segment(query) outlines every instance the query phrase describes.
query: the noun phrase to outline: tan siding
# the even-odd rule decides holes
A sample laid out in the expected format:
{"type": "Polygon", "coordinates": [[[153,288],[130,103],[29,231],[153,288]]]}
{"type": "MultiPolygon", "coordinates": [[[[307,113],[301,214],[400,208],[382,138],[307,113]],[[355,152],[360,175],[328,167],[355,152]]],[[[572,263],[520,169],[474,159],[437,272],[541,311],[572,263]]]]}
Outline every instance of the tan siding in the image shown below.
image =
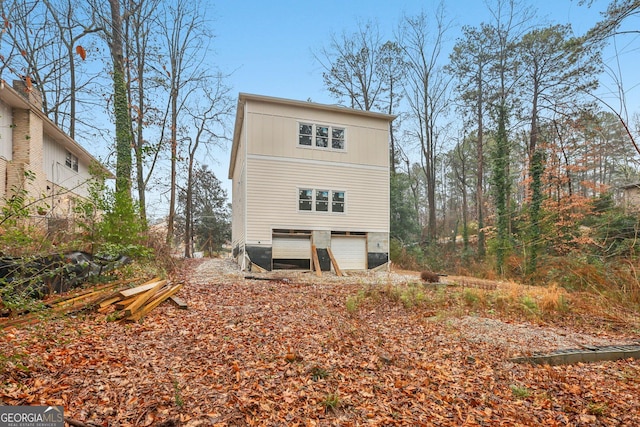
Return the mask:
{"type": "Polygon", "coordinates": [[[238,245],[243,245],[245,238],[245,219],[246,197],[245,193],[246,173],[245,153],[244,152],[245,146],[243,138],[244,136],[244,128],[240,137],[238,149],[240,154],[236,157],[236,164],[234,170],[234,174],[232,182],[232,247],[234,248],[238,245]]]}
{"type": "Polygon", "coordinates": [[[325,229],[347,231],[367,231],[388,232],[389,216],[389,176],[386,168],[344,166],[328,162],[317,162],[283,161],[279,159],[250,156],[247,161],[247,181],[248,185],[247,204],[247,243],[270,243],[272,228],[325,229]],[[298,188],[306,188],[345,191],[346,203],[346,210],[344,214],[332,213],[298,212],[298,188]]]}
{"type": "Polygon", "coordinates": [[[388,121],[384,120],[308,109],[295,109],[290,106],[270,105],[265,106],[261,103],[251,102],[247,109],[249,136],[248,153],[348,163],[382,166],[388,167],[388,121]],[[338,126],[346,128],[346,151],[339,150],[321,149],[302,147],[298,145],[298,126],[300,122],[338,126]]]}

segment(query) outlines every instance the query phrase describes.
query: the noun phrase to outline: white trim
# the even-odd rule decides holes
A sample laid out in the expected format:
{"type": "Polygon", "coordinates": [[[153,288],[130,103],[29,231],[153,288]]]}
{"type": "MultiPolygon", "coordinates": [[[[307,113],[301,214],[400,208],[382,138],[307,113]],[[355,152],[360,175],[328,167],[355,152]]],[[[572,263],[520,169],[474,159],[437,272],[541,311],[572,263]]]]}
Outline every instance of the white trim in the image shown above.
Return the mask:
{"type": "Polygon", "coordinates": [[[348,192],[345,190],[336,190],[323,187],[316,187],[312,185],[307,186],[301,185],[296,187],[296,212],[307,215],[309,214],[330,215],[346,215],[348,212],[347,196],[348,192]],[[329,193],[328,198],[328,211],[318,211],[316,208],[317,204],[317,200],[316,196],[318,191],[325,191],[329,193]],[[312,196],[310,200],[311,204],[311,210],[300,210],[300,190],[309,190],[312,192],[312,196]],[[343,193],[343,211],[333,211],[333,193],[343,193]]]}
{"type": "Polygon", "coordinates": [[[367,165],[363,164],[340,162],[320,160],[295,158],[256,154],[247,154],[247,159],[266,160],[293,163],[299,163],[313,165],[327,165],[352,169],[362,169],[380,171],[388,171],[388,166],[367,165]]]}
{"type": "Polygon", "coordinates": [[[348,153],[347,146],[347,126],[343,125],[336,125],[300,120],[296,120],[297,128],[297,148],[311,149],[344,153],[348,153]],[[300,126],[303,125],[312,126],[311,141],[311,145],[300,144],[300,126]],[[327,143],[327,147],[316,146],[317,135],[316,131],[318,127],[326,127],[328,130],[327,143]],[[341,129],[343,132],[343,148],[333,148],[333,128],[341,129]]]}
{"type": "MultiPolygon", "coordinates": [[[[248,174],[248,163],[247,158],[248,146],[246,124],[247,109],[245,104],[243,109],[242,132],[244,136],[244,157],[242,161],[244,164],[241,170],[241,177],[243,181],[242,197],[243,211],[244,209],[243,217],[244,227],[242,240],[243,252],[242,271],[247,269],[246,263],[248,256],[246,251],[248,228],[248,217],[247,204],[248,206],[247,198],[248,194],[247,190],[248,174]],[[242,175],[244,172],[244,178],[242,175]]],[[[233,179],[233,176],[229,177],[233,179]]]]}

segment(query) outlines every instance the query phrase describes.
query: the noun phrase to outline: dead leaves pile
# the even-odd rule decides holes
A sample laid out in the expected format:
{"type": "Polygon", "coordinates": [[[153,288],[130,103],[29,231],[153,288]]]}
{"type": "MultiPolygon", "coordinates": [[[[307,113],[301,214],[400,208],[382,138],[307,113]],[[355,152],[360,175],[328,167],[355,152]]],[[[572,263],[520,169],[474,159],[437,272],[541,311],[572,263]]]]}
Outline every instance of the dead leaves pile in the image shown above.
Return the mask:
{"type": "Polygon", "coordinates": [[[358,291],[352,285],[282,283],[218,280],[212,263],[210,280],[189,281],[189,270],[185,270],[185,285],[179,294],[189,305],[189,311],[176,310],[164,303],[154,310],[141,325],[107,322],[95,315],[43,323],[22,329],[0,331],[0,394],[4,405],[64,405],[66,416],[87,424],[117,426],[181,425],[188,426],[405,426],[514,425],[640,425],[640,361],[631,360],[559,367],[516,365],[508,361],[507,349],[483,341],[466,339],[443,319],[430,318],[419,308],[407,309],[388,300],[361,306],[356,316],[345,310],[345,299],[358,291]]]}

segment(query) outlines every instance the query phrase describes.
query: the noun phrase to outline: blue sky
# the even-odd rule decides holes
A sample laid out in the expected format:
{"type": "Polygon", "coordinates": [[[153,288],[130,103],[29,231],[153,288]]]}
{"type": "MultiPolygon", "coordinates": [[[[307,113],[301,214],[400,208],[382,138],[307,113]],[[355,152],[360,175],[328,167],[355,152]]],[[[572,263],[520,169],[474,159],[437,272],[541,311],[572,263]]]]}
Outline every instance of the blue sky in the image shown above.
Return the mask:
{"type": "MultiPolygon", "coordinates": [[[[217,37],[213,42],[217,52],[213,60],[227,71],[235,70],[231,80],[236,92],[245,92],[303,100],[310,98],[315,102],[328,103],[335,102],[322,87],[321,70],[313,58],[312,50],[328,46],[331,35],[354,31],[359,21],[373,20],[378,22],[381,33],[391,38],[403,14],[414,16],[423,10],[428,13],[436,9],[437,1],[330,0],[319,2],[301,0],[267,1],[230,1],[218,2],[212,9],[213,27],[217,37]]],[[[530,3],[538,12],[540,22],[559,23],[571,23],[576,34],[582,34],[598,20],[600,10],[605,10],[608,1],[595,1],[592,7],[579,6],[576,0],[543,0],[530,3]]],[[[452,45],[463,25],[475,26],[491,20],[483,0],[445,1],[448,18],[454,22],[448,35],[452,45]]]]}
{"type": "MultiPolygon", "coordinates": [[[[376,21],[382,34],[391,38],[403,15],[413,16],[423,11],[429,13],[436,9],[437,1],[393,0],[328,0],[317,2],[302,0],[286,0],[272,1],[254,0],[232,1],[228,0],[215,3],[211,7],[210,14],[216,38],[212,41],[216,53],[210,61],[225,72],[233,72],[229,81],[235,95],[241,92],[326,103],[335,103],[323,86],[321,69],[313,57],[313,51],[328,46],[332,34],[352,33],[360,22],[369,20],[376,21]]],[[[537,13],[540,23],[571,23],[575,34],[583,34],[599,20],[601,11],[606,9],[608,1],[596,0],[590,8],[578,5],[577,0],[541,0],[529,3],[537,13]]],[[[453,24],[448,36],[451,46],[459,35],[460,28],[464,25],[476,26],[491,19],[483,0],[445,1],[446,14],[453,24]]],[[[217,175],[227,187],[228,146],[214,154],[216,164],[212,165],[217,175]]],[[[444,49],[447,56],[450,49],[444,49]]],[[[636,47],[640,45],[635,38],[636,47]]],[[[604,88],[603,94],[610,89],[604,88]]],[[[611,62],[611,57],[604,57],[611,62]]]]}
{"type": "MultiPolygon", "coordinates": [[[[376,21],[383,37],[391,38],[403,15],[414,16],[422,11],[429,13],[436,10],[438,1],[396,0],[331,0],[319,1],[297,0],[224,0],[210,4],[209,14],[216,38],[211,42],[215,53],[208,60],[212,65],[231,75],[228,82],[235,97],[242,92],[323,103],[336,103],[323,86],[321,69],[313,57],[313,51],[329,46],[331,36],[354,32],[360,21],[376,21]]],[[[537,12],[538,19],[531,24],[571,24],[576,35],[581,35],[597,22],[609,3],[608,0],[595,0],[590,8],[579,5],[577,0],[533,0],[525,2],[537,12]]],[[[462,0],[458,1],[445,1],[446,14],[453,24],[448,36],[450,47],[454,44],[462,25],[478,26],[481,22],[490,22],[490,16],[483,0],[462,0]]],[[[213,152],[206,160],[230,194],[230,183],[227,178],[230,144],[213,152]]],[[[625,43],[632,42],[632,46],[618,45],[626,52],[623,58],[626,68],[637,53],[630,49],[640,47],[640,38],[625,39],[625,43]]],[[[624,69],[625,85],[638,84],[637,67],[624,69]]],[[[639,99],[640,88],[636,87],[632,98],[639,99]]],[[[450,48],[445,47],[442,59],[446,61],[450,48]]],[[[605,54],[605,60],[614,65],[611,54],[605,54]]],[[[605,86],[600,93],[606,95],[612,88],[605,86]]]]}

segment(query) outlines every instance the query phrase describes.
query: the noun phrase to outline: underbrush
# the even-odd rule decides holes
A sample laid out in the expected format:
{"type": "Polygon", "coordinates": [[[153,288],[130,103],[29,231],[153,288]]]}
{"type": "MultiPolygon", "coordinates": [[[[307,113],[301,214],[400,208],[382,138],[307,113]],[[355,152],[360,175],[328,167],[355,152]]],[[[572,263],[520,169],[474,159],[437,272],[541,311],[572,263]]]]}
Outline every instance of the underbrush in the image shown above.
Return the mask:
{"type": "Polygon", "coordinates": [[[587,319],[602,319],[624,323],[631,319],[628,327],[633,329],[638,321],[638,310],[632,310],[604,295],[595,295],[589,292],[579,292],[569,291],[555,283],[545,286],[531,286],[510,282],[502,282],[492,287],[486,286],[486,282],[458,284],[424,284],[416,282],[410,282],[393,285],[389,284],[364,287],[345,299],[345,310],[352,316],[356,315],[362,307],[372,308],[393,305],[412,312],[420,312],[427,317],[436,316],[441,317],[475,315],[541,322],[583,322],[587,319]]]}
{"type": "Polygon", "coordinates": [[[604,301],[604,305],[613,304],[622,305],[633,311],[640,311],[640,258],[631,256],[606,258],[579,252],[559,256],[547,255],[538,257],[536,270],[525,275],[524,258],[513,253],[507,258],[505,274],[500,277],[493,269],[493,262],[490,254],[482,260],[449,245],[427,249],[422,248],[418,245],[401,247],[392,243],[390,255],[395,268],[418,271],[426,269],[451,275],[466,276],[489,280],[506,279],[546,289],[551,284],[557,288],[564,289],[570,292],[588,292],[604,301]]]}

